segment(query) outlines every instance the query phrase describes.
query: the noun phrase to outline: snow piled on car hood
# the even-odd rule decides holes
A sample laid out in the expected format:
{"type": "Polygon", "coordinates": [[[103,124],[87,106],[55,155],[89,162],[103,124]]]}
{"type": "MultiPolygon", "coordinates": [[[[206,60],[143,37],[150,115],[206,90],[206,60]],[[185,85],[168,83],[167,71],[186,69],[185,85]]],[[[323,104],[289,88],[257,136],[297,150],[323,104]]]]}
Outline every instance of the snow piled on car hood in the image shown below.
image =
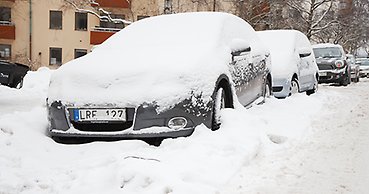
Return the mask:
{"type": "Polygon", "coordinates": [[[49,94],[49,102],[60,100],[67,104],[79,105],[90,104],[113,104],[121,106],[135,106],[145,103],[153,103],[164,109],[174,105],[182,100],[189,98],[193,95],[201,96],[205,101],[209,101],[214,89],[218,76],[223,73],[228,74],[228,64],[231,59],[231,51],[228,34],[224,33],[230,24],[233,29],[237,29],[233,34],[242,34],[237,38],[246,39],[251,39],[250,45],[252,45],[254,54],[263,50],[261,45],[255,45],[255,33],[238,33],[238,30],[242,32],[249,29],[254,30],[245,21],[233,15],[224,13],[205,13],[188,13],[159,16],[141,20],[130,25],[114,35],[85,56],[65,64],[57,70],[51,78],[49,94]]]}
{"type": "Polygon", "coordinates": [[[299,31],[291,30],[268,30],[266,31],[258,31],[257,34],[258,36],[264,43],[269,49],[271,53],[271,58],[273,78],[280,78],[280,77],[284,78],[291,77],[291,75],[298,70],[296,65],[298,62],[298,58],[296,58],[297,55],[294,47],[296,39],[296,34],[299,31]]]}

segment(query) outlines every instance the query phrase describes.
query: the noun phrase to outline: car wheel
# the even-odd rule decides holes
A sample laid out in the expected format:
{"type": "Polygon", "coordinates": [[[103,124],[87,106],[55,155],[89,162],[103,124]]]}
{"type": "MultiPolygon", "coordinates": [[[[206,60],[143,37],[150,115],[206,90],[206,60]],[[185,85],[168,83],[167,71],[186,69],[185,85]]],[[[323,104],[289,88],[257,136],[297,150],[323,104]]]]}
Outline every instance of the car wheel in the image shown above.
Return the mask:
{"type": "Polygon", "coordinates": [[[309,95],[316,93],[318,90],[319,83],[318,80],[318,74],[316,77],[316,82],[314,84],[313,89],[308,90],[307,89],[306,94],[309,95]]]}
{"type": "Polygon", "coordinates": [[[297,79],[294,78],[291,82],[290,90],[290,94],[288,95],[292,96],[290,95],[295,94],[299,92],[299,85],[297,79]]]}
{"type": "Polygon", "coordinates": [[[219,87],[216,93],[215,99],[213,107],[212,129],[213,131],[219,129],[221,124],[221,118],[220,114],[221,110],[225,108],[225,92],[223,87],[219,87]]]}
{"type": "Polygon", "coordinates": [[[346,72],[346,76],[345,74],[344,77],[341,83],[340,84],[344,86],[347,86],[349,83],[349,79],[350,79],[347,73],[346,72]]]}
{"type": "Polygon", "coordinates": [[[259,104],[261,104],[265,103],[265,101],[266,99],[271,97],[272,95],[272,91],[271,87],[272,88],[270,80],[266,79],[265,83],[264,84],[263,99],[259,104]]]}

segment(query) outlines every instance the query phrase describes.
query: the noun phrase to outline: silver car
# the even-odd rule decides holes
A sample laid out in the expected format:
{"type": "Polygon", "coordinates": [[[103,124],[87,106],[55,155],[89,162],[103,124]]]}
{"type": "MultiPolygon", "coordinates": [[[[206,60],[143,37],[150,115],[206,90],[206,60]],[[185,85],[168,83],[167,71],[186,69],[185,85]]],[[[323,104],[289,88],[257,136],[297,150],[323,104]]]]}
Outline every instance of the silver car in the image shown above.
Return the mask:
{"type": "Polygon", "coordinates": [[[354,55],[350,54],[347,54],[346,57],[347,57],[347,61],[350,66],[351,77],[351,81],[355,82],[359,82],[360,74],[360,68],[359,64],[356,63],[356,59],[355,59],[354,55]]]}
{"type": "Polygon", "coordinates": [[[360,69],[360,77],[369,77],[369,58],[357,58],[356,63],[357,64],[359,65],[360,69]]]}
{"type": "Polygon", "coordinates": [[[318,69],[310,42],[304,34],[295,30],[272,30],[268,31],[261,31],[257,32],[259,37],[270,50],[271,54],[272,67],[271,70],[273,80],[272,83],[273,95],[278,98],[284,98],[289,96],[294,93],[305,92],[309,95],[317,91],[319,74],[318,73],[318,69]]]}

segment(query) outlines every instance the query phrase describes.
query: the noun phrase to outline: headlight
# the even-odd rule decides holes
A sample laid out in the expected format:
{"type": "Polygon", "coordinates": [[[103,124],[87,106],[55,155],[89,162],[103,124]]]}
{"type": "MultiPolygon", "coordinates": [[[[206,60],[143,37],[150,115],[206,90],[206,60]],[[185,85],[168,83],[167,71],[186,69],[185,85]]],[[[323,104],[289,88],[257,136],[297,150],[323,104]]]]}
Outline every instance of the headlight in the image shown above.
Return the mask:
{"type": "Polygon", "coordinates": [[[168,123],[168,127],[175,130],[184,128],[187,124],[187,122],[186,118],[182,117],[175,117],[171,119],[170,119],[168,123]]]}
{"type": "Polygon", "coordinates": [[[344,62],[341,60],[337,60],[335,63],[336,67],[339,68],[343,67],[344,66],[344,62]]]}

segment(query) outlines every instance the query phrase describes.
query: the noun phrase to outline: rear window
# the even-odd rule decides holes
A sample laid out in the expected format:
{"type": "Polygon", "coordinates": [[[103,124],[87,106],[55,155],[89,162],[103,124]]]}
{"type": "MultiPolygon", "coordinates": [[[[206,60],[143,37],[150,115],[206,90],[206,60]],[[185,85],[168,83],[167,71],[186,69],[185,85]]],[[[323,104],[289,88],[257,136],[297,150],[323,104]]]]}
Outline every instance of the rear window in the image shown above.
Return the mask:
{"type": "Polygon", "coordinates": [[[342,55],[341,50],[338,48],[333,47],[329,48],[314,48],[313,50],[316,58],[340,58],[342,55]]]}

